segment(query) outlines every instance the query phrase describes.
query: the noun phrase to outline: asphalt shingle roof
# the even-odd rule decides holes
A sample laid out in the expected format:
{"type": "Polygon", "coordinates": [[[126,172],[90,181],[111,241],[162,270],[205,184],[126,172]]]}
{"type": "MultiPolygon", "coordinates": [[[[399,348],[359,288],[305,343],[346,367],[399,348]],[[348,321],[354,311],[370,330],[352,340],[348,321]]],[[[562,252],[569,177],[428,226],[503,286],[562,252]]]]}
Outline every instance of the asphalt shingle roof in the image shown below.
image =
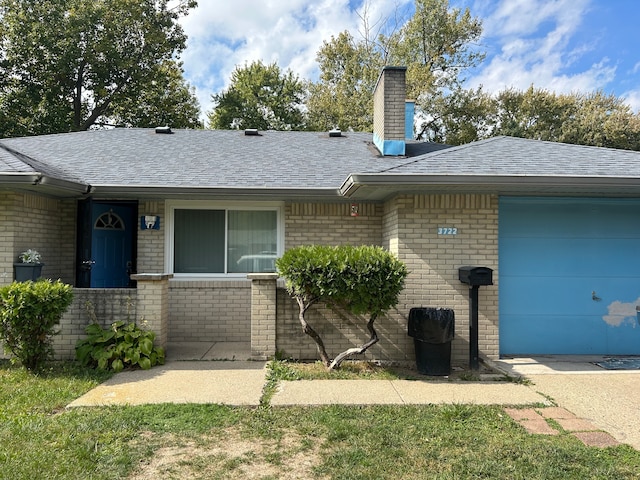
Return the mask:
{"type": "Polygon", "coordinates": [[[330,138],[327,133],[267,131],[258,136],[245,136],[243,131],[201,130],[177,130],[172,134],[158,134],[148,129],[115,129],[0,140],[3,144],[37,161],[42,162],[93,185],[115,185],[173,187],[282,188],[338,188],[349,174],[361,170],[376,171],[403,163],[404,159],[380,157],[371,145],[371,134],[345,133],[343,137],[330,138]]]}
{"type": "Polygon", "coordinates": [[[383,172],[389,174],[515,176],[602,177],[640,177],[640,152],[542,141],[510,137],[495,137],[486,140],[470,143],[410,159],[403,165],[390,167],[383,172]]]}
{"type": "Polygon", "coordinates": [[[30,166],[22,161],[16,156],[10,152],[1,148],[0,149],[0,172],[11,173],[30,173],[35,172],[35,169],[30,166]]]}
{"type": "Polygon", "coordinates": [[[509,137],[497,137],[456,147],[427,143],[409,142],[406,157],[382,157],[372,144],[370,133],[343,133],[343,137],[331,138],[328,133],[267,131],[258,136],[246,136],[243,131],[219,130],[177,130],[172,134],[158,134],[152,129],[113,129],[0,140],[0,157],[0,173],[31,172],[38,171],[55,178],[100,187],[135,187],[223,189],[295,189],[299,192],[310,190],[336,192],[346,182],[375,177],[377,185],[385,184],[388,192],[392,191],[395,180],[407,183],[407,178],[436,177],[454,179],[481,177],[496,180],[508,177],[551,177],[569,179],[596,177],[610,180],[623,179],[628,184],[640,178],[640,152],[546,142],[509,137]]]}

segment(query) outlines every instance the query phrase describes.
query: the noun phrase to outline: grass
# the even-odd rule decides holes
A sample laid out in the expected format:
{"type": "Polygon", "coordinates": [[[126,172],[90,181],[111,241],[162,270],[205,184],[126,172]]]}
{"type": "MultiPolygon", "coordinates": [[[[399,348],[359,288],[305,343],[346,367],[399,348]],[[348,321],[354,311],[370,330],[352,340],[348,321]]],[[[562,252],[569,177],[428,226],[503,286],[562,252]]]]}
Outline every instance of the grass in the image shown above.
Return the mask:
{"type": "Polygon", "coordinates": [[[256,408],[236,408],[217,405],[165,405],[76,409],[66,410],[63,406],[104,379],[101,375],[66,364],[57,364],[46,372],[35,376],[7,363],[0,363],[0,479],[139,479],[152,478],[189,479],[218,479],[251,478],[264,480],[285,478],[306,479],[511,479],[636,479],[640,470],[640,453],[625,445],[604,449],[587,447],[566,432],[553,437],[528,434],[498,407],[454,405],[436,406],[387,406],[353,407],[345,406],[277,408],[266,405],[256,408]]]}

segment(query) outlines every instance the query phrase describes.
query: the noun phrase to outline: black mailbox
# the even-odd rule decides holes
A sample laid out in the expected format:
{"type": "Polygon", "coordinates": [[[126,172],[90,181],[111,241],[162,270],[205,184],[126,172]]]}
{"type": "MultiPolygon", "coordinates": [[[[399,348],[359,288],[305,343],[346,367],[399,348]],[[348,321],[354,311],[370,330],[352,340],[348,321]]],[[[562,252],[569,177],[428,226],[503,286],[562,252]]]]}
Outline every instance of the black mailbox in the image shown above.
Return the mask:
{"type": "Polygon", "coordinates": [[[474,286],[487,285],[493,285],[492,276],[493,270],[487,267],[482,267],[464,266],[459,268],[459,280],[463,283],[474,286]]]}

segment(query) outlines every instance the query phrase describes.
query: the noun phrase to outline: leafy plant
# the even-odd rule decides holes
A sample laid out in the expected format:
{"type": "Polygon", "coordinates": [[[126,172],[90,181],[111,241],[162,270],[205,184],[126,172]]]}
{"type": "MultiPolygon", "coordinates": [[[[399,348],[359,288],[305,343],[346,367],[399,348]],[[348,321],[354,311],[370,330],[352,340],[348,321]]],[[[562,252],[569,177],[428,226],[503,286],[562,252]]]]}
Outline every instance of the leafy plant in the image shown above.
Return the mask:
{"type": "Polygon", "coordinates": [[[9,351],[29,370],[36,370],[53,355],[52,338],[55,333],[54,329],[73,300],[72,286],[63,283],[59,280],[53,281],[49,279],[35,282],[15,282],[0,289],[0,337],[9,351]]]}
{"type": "Polygon", "coordinates": [[[100,370],[111,370],[118,373],[125,368],[139,368],[147,370],[158,364],[164,364],[165,354],[163,347],[154,346],[155,332],[141,329],[135,322],[118,321],[111,324],[110,328],[103,329],[98,323],[90,324],[85,330],[88,337],[77,342],[76,349],[76,357],[83,366],[91,366],[100,370]]]}
{"type": "Polygon", "coordinates": [[[40,253],[36,250],[32,249],[28,249],[20,254],[19,258],[22,263],[34,264],[41,263],[42,258],[40,253]]]}
{"type": "Polygon", "coordinates": [[[404,281],[408,273],[405,265],[392,254],[380,247],[370,246],[340,246],[312,245],[298,247],[288,250],[276,263],[279,274],[285,278],[287,291],[297,301],[300,310],[299,319],[305,333],[312,337],[316,343],[319,355],[324,364],[331,369],[338,367],[343,360],[352,354],[361,354],[378,341],[378,337],[373,325],[376,318],[397,304],[399,295],[404,287],[404,281]],[[360,347],[353,348],[341,353],[332,361],[327,354],[324,344],[321,338],[305,319],[305,312],[316,302],[342,307],[349,313],[355,315],[369,315],[367,326],[371,339],[360,347]]]}

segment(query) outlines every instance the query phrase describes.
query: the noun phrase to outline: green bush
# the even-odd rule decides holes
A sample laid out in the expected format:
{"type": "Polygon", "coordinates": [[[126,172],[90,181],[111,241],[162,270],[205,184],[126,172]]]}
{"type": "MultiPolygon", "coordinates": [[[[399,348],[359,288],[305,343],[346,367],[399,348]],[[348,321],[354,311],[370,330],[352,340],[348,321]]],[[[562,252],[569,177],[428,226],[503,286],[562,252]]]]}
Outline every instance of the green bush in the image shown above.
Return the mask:
{"type": "Polygon", "coordinates": [[[111,370],[118,373],[125,368],[139,368],[147,370],[156,365],[164,363],[165,354],[163,348],[154,346],[155,334],[151,331],[141,329],[135,322],[128,323],[123,321],[113,322],[110,328],[103,329],[98,323],[90,324],[85,330],[88,337],[77,342],[76,349],[76,357],[82,365],[89,366],[103,370],[111,370]]]}
{"type": "Polygon", "coordinates": [[[337,304],[354,314],[365,314],[378,315],[387,311],[398,303],[398,297],[403,288],[407,272],[405,264],[397,259],[394,255],[380,247],[372,246],[338,246],[312,245],[298,247],[288,250],[276,263],[279,274],[286,279],[286,287],[291,295],[311,300],[337,304]]]}
{"type": "Polygon", "coordinates": [[[299,319],[304,332],[316,342],[319,355],[324,364],[331,369],[337,368],[344,359],[353,354],[361,354],[378,341],[378,337],[373,325],[377,317],[397,305],[400,293],[404,287],[404,281],[408,273],[405,264],[383,248],[374,246],[340,246],[312,245],[298,247],[288,250],[276,262],[278,273],[285,278],[287,291],[297,301],[300,310],[299,319]],[[367,326],[370,336],[369,341],[360,347],[350,349],[340,354],[332,361],[327,354],[324,344],[320,336],[305,319],[305,314],[310,307],[317,302],[341,307],[352,315],[369,315],[367,326]]]}
{"type": "Polygon", "coordinates": [[[0,288],[0,336],[7,349],[29,370],[36,370],[53,355],[52,338],[63,314],[71,304],[73,299],[72,287],[59,281],[43,280],[38,281],[16,282],[4,287],[0,288]]]}

